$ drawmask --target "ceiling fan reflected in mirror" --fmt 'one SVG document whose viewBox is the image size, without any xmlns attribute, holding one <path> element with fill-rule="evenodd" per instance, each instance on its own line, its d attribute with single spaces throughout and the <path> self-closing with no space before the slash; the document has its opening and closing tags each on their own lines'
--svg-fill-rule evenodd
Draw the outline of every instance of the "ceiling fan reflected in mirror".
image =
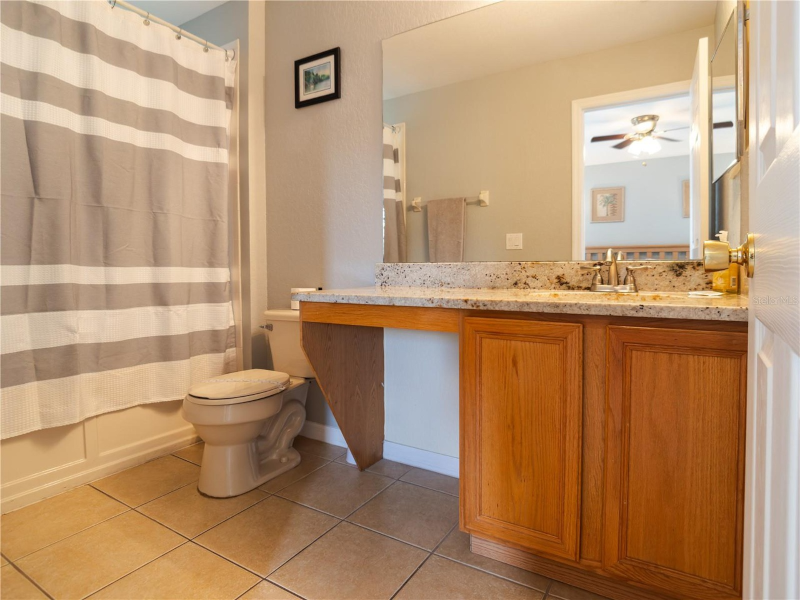
<svg viewBox="0 0 800 600">
<path fill-rule="evenodd" d="M 659 115 L 641 115 L 631 119 L 634 128 L 633 132 L 626 134 L 616 134 L 591 137 L 590 143 L 622 140 L 611 148 L 620 149 L 628 148 L 630 153 L 636 156 L 651 155 L 661 150 L 660 140 L 671 142 L 680 142 L 681 140 L 663 136 L 667 132 L 690 128 L 687 126 L 661 131 L 654 130 L 659 119 Z M 733 122 L 727 121 L 713 124 L 714 129 L 728 128 L 733 127 Z"/>
</svg>

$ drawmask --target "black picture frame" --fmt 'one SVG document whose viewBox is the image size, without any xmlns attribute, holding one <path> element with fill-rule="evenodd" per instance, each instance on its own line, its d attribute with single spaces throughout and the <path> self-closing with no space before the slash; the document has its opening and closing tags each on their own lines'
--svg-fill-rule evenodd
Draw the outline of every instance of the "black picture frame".
<svg viewBox="0 0 800 600">
<path fill-rule="evenodd" d="M 340 48 L 336 48 L 315 54 L 295 61 L 294 85 L 295 93 L 295 108 L 297 109 L 341 98 L 341 92 L 342 86 Z M 330 93 L 305 100 L 301 99 L 300 89 L 301 75 L 304 65 L 330 56 L 333 60 L 332 89 L 334 90 Z"/>
</svg>

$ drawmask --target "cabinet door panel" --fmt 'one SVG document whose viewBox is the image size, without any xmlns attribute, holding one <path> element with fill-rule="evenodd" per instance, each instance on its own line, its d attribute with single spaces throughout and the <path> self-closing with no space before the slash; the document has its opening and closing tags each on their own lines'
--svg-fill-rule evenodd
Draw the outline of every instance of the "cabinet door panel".
<svg viewBox="0 0 800 600">
<path fill-rule="evenodd" d="M 741 588 L 742 505 L 746 354 L 746 334 L 687 331 L 625 327 L 609 327 L 606 522 L 604 567 L 625 577 L 681 593 L 689 597 L 735 597 Z"/>
<path fill-rule="evenodd" d="M 462 333 L 462 528 L 480 536 L 506 541 L 521 547 L 573 560 L 577 560 L 578 544 L 582 369 L 582 325 L 574 324 L 469 317 L 464 319 Z"/>
</svg>

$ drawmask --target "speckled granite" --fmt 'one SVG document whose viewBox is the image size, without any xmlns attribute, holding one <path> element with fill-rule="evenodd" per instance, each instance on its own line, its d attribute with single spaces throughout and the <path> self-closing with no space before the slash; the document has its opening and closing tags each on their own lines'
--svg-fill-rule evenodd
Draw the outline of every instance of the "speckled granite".
<svg viewBox="0 0 800 600">
<path fill-rule="evenodd" d="M 579 291 L 500 289 L 433 288 L 429 287 L 376 286 L 367 288 L 328 290 L 293 295 L 292 299 L 308 302 L 317 302 L 489 310 L 663 318 L 740 321 L 747 321 L 747 296 L 732 295 L 710 298 L 694 298 L 683 292 L 641 292 L 637 294 L 613 294 Z"/>
<path fill-rule="evenodd" d="M 377 263 L 376 268 L 376 285 L 382 287 L 398 286 L 440 288 L 499 289 L 558 290 L 588 290 L 591 286 L 592 272 L 579 268 L 603 263 L 579 262 L 483 262 L 461 263 Z M 653 268 L 638 271 L 636 277 L 638 289 L 648 291 L 694 291 L 711 289 L 711 275 L 704 272 L 701 261 L 678 262 L 658 261 L 626 261 L 621 263 L 620 273 L 624 275 L 624 267 L 646 265 Z M 605 280 L 608 270 L 605 266 L 601 272 Z"/>
</svg>

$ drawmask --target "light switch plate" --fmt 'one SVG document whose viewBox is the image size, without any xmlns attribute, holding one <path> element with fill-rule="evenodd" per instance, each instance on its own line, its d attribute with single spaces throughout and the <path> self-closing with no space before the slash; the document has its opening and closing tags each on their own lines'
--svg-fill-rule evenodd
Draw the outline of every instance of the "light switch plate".
<svg viewBox="0 0 800 600">
<path fill-rule="evenodd" d="M 523 248 L 523 233 L 507 233 L 506 236 L 506 250 L 514 250 Z"/>
</svg>

